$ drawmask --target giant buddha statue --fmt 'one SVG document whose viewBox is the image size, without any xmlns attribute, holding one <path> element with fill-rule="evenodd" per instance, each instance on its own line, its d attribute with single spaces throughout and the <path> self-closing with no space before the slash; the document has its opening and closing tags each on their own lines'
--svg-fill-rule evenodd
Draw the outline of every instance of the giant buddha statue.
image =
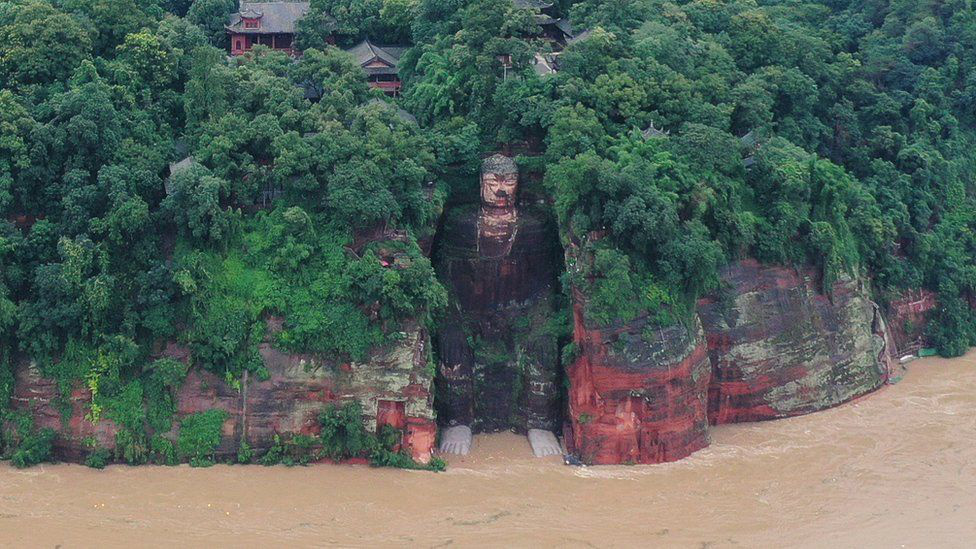
<svg viewBox="0 0 976 549">
<path fill-rule="evenodd" d="M 453 209 L 446 222 L 437 261 L 456 301 L 438 335 L 440 364 L 438 401 L 442 425 L 440 452 L 466 455 L 472 445 L 472 433 L 511 430 L 527 434 L 537 456 L 562 453 L 553 431 L 560 424 L 556 382 L 558 363 L 557 341 L 540 328 L 551 314 L 558 241 L 545 215 L 519 205 L 519 171 L 514 159 L 498 154 L 484 159 L 480 175 L 479 204 Z"/>
</svg>

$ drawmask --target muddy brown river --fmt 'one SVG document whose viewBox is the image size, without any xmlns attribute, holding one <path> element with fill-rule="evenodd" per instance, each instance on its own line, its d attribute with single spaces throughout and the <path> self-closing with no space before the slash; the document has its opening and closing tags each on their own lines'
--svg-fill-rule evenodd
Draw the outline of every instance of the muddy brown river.
<svg viewBox="0 0 976 549">
<path fill-rule="evenodd" d="M 976 547 L 976 353 L 956 360 L 927 359 L 913 363 L 903 381 L 866 399 L 811 416 L 773 422 L 715 428 L 712 446 L 679 463 L 652 466 L 575 468 L 563 466 L 559 459 L 534 459 L 524 438 L 513 435 L 477 437 L 472 455 L 454 460 L 443 474 L 327 465 L 304 467 L 217 466 L 209 469 L 113 466 L 101 472 L 76 465 L 42 466 L 22 471 L 0 464 L 0 546 L 211 546 L 264 547 L 274 545 L 441 547 L 445 546 L 666 547 Z"/>
</svg>

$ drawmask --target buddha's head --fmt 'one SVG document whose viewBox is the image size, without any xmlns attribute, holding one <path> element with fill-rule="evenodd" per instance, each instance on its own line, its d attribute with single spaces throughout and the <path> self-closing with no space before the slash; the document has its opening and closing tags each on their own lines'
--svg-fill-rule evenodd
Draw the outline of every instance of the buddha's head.
<svg viewBox="0 0 976 549">
<path fill-rule="evenodd" d="M 503 208 L 515 207 L 518 182 L 518 167 L 513 159 L 496 153 L 483 161 L 481 173 L 481 198 L 484 206 Z"/>
</svg>

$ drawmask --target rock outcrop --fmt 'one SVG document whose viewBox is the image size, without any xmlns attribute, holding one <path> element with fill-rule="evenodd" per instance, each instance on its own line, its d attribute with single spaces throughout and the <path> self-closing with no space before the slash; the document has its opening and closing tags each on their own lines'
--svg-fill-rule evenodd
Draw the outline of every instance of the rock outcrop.
<svg viewBox="0 0 976 549">
<path fill-rule="evenodd" d="M 724 297 L 701 299 L 698 310 L 705 330 L 713 373 L 709 393 L 709 418 L 713 424 L 754 421 L 794 416 L 832 407 L 877 389 L 886 381 L 889 369 L 885 326 L 877 309 L 858 282 L 849 278 L 838 280 L 826 295 L 818 290 L 815 269 L 761 265 L 755 260 L 743 260 L 723 268 L 721 278 L 726 287 Z"/>
<path fill-rule="evenodd" d="M 372 430 L 385 423 L 404 431 L 402 443 L 415 460 L 425 463 L 430 460 L 436 437 L 432 394 L 433 370 L 429 365 L 429 338 L 426 331 L 414 323 L 406 324 L 397 343 L 375 350 L 365 362 L 339 364 L 310 355 L 287 354 L 273 348 L 269 339 L 280 326 L 280 320 L 270 319 L 268 340 L 259 348 L 271 378 L 261 381 L 249 375 L 240 380 L 240 389 L 231 386 L 221 377 L 199 367 L 192 367 L 177 394 L 177 418 L 212 409 L 228 411 L 217 453 L 222 459 L 235 456 L 242 440 L 258 453 L 270 447 L 275 434 L 297 434 L 316 435 L 319 429 L 318 414 L 330 405 L 355 399 L 361 403 L 367 430 Z M 56 457 L 71 461 L 81 461 L 89 450 L 86 439 L 108 449 L 114 448 L 116 427 L 111 421 L 103 418 L 95 426 L 85 418 L 91 399 L 91 393 L 80 387 L 71 392 L 69 417 L 64 423 L 58 403 L 60 393 L 56 383 L 41 376 L 37 368 L 25 364 L 18 368 L 13 403 L 14 409 L 31 411 L 37 428 L 51 428 L 58 432 L 54 447 Z M 189 350 L 170 343 L 162 355 L 184 361 L 191 361 Z M 176 438 L 178 427 L 165 436 Z"/>
<path fill-rule="evenodd" d="M 926 290 L 914 290 L 905 292 L 897 296 L 888 304 L 886 317 L 889 321 L 889 331 L 900 355 L 917 353 L 924 344 L 924 335 L 927 324 L 932 313 L 938 307 L 936 293 Z"/>
<path fill-rule="evenodd" d="M 891 356 L 896 347 L 878 307 L 869 299 L 867 290 L 856 279 L 841 279 L 826 294 L 820 291 L 815 269 L 763 265 L 751 259 L 730 264 L 720 273 L 725 290 L 700 301 L 692 325 L 648 330 L 645 317 L 616 326 L 597 326 L 585 319 L 586 297 L 577 290 L 574 297 L 576 360 L 568 367 L 570 416 L 564 430 L 568 447 L 585 462 L 599 464 L 622 463 L 656 463 L 680 459 L 707 445 L 707 425 L 764 420 L 799 415 L 832 407 L 875 390 L 886 382 L 893 369 Z"/>
<path fill-rule="evenodd" d="M 91 398 L 91 392 L 86 388 L 79 386 L 70 391 L 69 397 L 62 402 L 60 389 L 56 381 L 43 377 L 37 365 L 32 362 L 23 362 L 15 370 L 15 379 L 14 390 L 10 404 L 12 410 L 30 412 L 36 429 L 52 429 L 60 434 L 53 440 L 53 452 L 59 459 L 75 462 L 83 461 L 90 450 L 84 442 L 94 443 L 102 447 L 111 448 L 115 446 L 115 436 L 118 429 L 114 422 L 106 419 L 94 424 L 86 419 Z"/>
<path fill-rule="evenodd" d="M 634 463 L 658 463 L 677 460 L 707 446 L 707 391 L 711 372 L 701 326 L 674 326 L 662 329 L 648 329 L 646 317 L 622 325 L 599 328 L 585 319 L 585 298 L 577 292 L 574 307 L 574 339 L 579 357 L 568 367 L 567 374 L 570 383 L 568 428 L 564 430 L 568 448 L 586 463 L 601 464 Z"/>
<path fill-rule="evenodd" d="M 724 290 L 701 300 L 688 326 L 652 327 L 647 315 L 604 327 L 587 318 L 587 296 L 576 290 L 573 297 L 575 355 L 565 371 L 569 385 L 563 433 L 568 450 L 589 464 L 656 463 L 678 460 L 708 445 L 708 425 L 796 416 L 837 405 L 877 389 L 892 375 L 890 355 L 905 341 L 914 340 L 935 300 L 923 293 L 894 301 L 887 309 L 902 329 L 890 331 L 864 285 L 851 278 L 839 280 L 824 294 L 814 269 L 764 265 L 750 259 L 731 263 L 720 272 Z M 556 339 L 541 327 L 551 313 L 552 272 L 543 270 L 552 235 L 529 214 L 519 218 L 518 237 L 500 258 L 486 258 L 471 247 L 478 239 L 476 227 L 469 227 L 467 242 L 461 229 L 442 248 L 441 266 L 459 305 L 439 334 L 439 400 L 450 410 L 439 419 L 480 429 L 552 430 L 559 415 Z M 260 453 L 271 445 L 275 433 L 317 434 L 319 413 L 329 405 L 354 399 L 361 402 L 368 430 L 387 423 L 404 431 L 403 444 L 417 461 L 429 461 L 436 436 L 428 333 L 422 327 L 408 322 L 396 342 L 377 350 L 363 363 L 336 363 L 313 356 L 282 353 L 269 344 L 281 321 L 270 318 L 267 338 L 260 348 L 270 379 L 243 378 L 238 389 L 203 368 L 192 367 L 177 396 L 178 417 L 215 408 L 228 412 L 217 454 L 232 457 L 243 440 Z M 60 433 L 54 444 L 57 458 L 81 461 L 93 445 L 112 448 L 117 427 L 105 417 L 94 425 L 85 418 L 92 395 L 79 384 L 62 403 L 56 382 L 43 378 L 37 368 L 25 363 L 17 368 L 13 409 L 30 410 L 37 428 L 52 428 Z M 190 352 L 172 343 L 159 354 L 191 363 Z"/>
</svg>

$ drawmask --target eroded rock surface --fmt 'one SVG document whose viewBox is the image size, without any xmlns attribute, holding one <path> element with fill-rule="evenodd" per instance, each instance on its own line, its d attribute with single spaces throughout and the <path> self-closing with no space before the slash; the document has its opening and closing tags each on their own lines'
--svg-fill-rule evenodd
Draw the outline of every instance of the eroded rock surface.
<svg viewBox="0 0 976 549">
<path fill-rule="evenodd" d="M 838 281 L 827 295 L 819 292 L 815 269 L 762 265 L 753 259 L 730 264 L 721 273 L 722 282 L 727 285 L 724 295 L 700 300 L 699 311 L 708 343 L 708 351 L 713 370 L 709 394 L 709 418 L 713 424 L 755 421 L 799 415 L 834 406 L 875 390 L 886 381 L 889 370 L 889 352 L 883 319 L 858 282 L 849 278 Z"/>
<path fill-rule="evenodd" d="M 425 463 L 430 460 L 436 439 L 436 426 L 431 392 L 433 371 L 429 366 L 429 340 L 427 332 L 414 323 L 406 324 L 397 342 L 375 350 L 364 363 L 338 364 L 309 355 L 286 354 L 273 348 L 269 341 L 281 322 L 271 318 L 269 322 L 269 340 L 259 347 L 271 378 L 260 381 L 251 375 L 241 380 L 239 389 L 228 385 L 223 378 L 199 367 L 192 367 L 177 394 L 178 418 L 193 413 L 219 408 L 228 412 L 217 454 L 225 458 L 235 456 L 242 440 L 259 453 L 270 447 L 275 434 L 295 434 L 318 435 L 318 415 L 329 406 L 355 399 L 361 403 L 367 430 L 375 430 L 378 425 L 389 424 L 404 431 L 402 443 L 415 460 Z M 18 368 L 14 409 L 31 411 L 38 428 L 49 427 L 60 433 L 55 442 L 55 454 L 61 459 L 79 461 L 90 451 L 84 442 L 91 437 L 103 448 L 114 448 L 116 427 L 104 417 L 95 426 L 85 418 L 92 395 L 81 387 L 73 391 L 70 401 L 70 418 L 63 423 L 58 403 L 59 389 L 53 381 L 43 378 L 35 367 L 25 364 Z M 171 343 L 162 354 L 180 360 L 191 361 L 189 350 Z M 175 428 L 165 436 L 176 439 L 177 432 Z"/>
<path fill-rule="evenodd" d="M 584 315 L 584 297 L 577 293 L 574 309 L 575 327 L 574 339 L 580 355 L 567 371 L 570 384 L 568 430 L 564 430 L 569 451 L 578 454 L 584 462 L 594 464 L 657 463 L 678 460 L 708 445 L 707 392 L 711 371 L 702 329 L 698 323 L 690 327 L 648 328 L 647 319 L 643 317 L 622 325 L 602 327 L 587 322 Z"/>
<path fill-rule="evenodd" d="M 68 399 L 62 402 L 60 390 L 56 381 L 44 378 L 35 363 L 22 362 L 16 370 L 14 389 L 10 405 L 14 411 L 28 411 L 33 418 L 35 429 L 52 429 L 62 435 L 55 438 L 52 451 L 61 459 L 69 461 L 83 461 L 90 450 L 85 443 L 85 439 L 101 446 L 111 448 L 115 446 L 115 436 L 118 429 L 114 422 L 104 419 L 95 424 L 87 420 L 88 405 L 91 401 L 91 393 L 87 388 L 79 387 L 72 390 Z M 63 416 L 62 411 L 68 412 Z"/>
<path fill-rule="evenodd" d="M 926 290 L 905 291 L 889 303 L 887 310 L 887 315 L 890 333 L 898 350 L 898 355 L 917 353 L 923 345 L 925 328 L 932 313 L 938 306 L 936 293 Z"/>
</svg>

